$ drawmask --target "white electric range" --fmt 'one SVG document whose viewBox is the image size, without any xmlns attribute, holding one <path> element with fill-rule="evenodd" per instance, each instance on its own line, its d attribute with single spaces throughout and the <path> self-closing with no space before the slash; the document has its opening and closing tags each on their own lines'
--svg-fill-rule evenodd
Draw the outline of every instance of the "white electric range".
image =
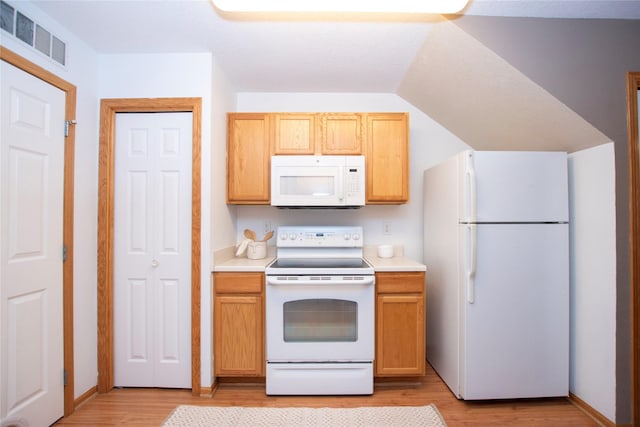
<svg viewBox="0 0 640 427">
<path fill-rule="evenodd" d="M 266 268 L 266 350 L 267 354 L 266 393 L 272 395 L 344 395 L 373 393 L 375 275 L 373 269 L 363 258 L 363 227 L 353 226 L 288 226 L 278 228 L 276 235 L 277 259 Z"/>
</svg>

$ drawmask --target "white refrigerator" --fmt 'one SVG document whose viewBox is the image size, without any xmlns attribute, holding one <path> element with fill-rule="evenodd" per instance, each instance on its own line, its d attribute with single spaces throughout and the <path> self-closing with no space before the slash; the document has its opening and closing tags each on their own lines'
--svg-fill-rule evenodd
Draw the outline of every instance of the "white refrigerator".
<svg viewBox="0 0 640 427">
<path fill-rule="evenodd" d="M 567 154 L 559 152 L 466 151 L 424 172 L 424 261 L 427 266 L 427 359 L 458 399 L 470 400 L 567 396 L 569 392 L 569 231 Z"/>
</svg>

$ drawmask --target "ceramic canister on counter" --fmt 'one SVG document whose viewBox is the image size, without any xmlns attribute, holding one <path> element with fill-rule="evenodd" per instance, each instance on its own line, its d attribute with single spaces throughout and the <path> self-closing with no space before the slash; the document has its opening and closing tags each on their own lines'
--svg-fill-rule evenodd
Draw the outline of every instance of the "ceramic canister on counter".
<svg viewBox="0 0 640 427">
<path fill-rule="evenodd" d="M 391 245 L 379 245 L 377 248 L 377 254 L 379 258 L 389 258 L 393 257 L 394 253 L 394 247 Z"/>
<path fill-rule="evenodd" d="M 265 241 L 252 241 L 248 243 L 247 252 L 247 258 L 252 259 L 261 259 L 266 257 L 266 253 L 267 245 Z"/>
</svg>

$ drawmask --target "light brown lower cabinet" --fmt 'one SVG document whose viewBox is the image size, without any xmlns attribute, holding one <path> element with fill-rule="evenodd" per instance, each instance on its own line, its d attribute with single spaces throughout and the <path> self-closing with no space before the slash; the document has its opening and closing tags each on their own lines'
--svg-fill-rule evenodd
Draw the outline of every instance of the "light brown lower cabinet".
<svg viewBox="0 0 640 427">
<path fill-rule="evenodd" d="M 218 377 L 265 377 L 265 314 L 264 273 L 217 272 L 213 274 L 214 284 L 214 374 Z M 425 272 L 385 272 L 376 274 L 375 377 L 402 377 L 421 376 L 425 374 Z"/>
<path fill-rule="evenodd" d="M 425 374 L 425 338 L 425 272 L 385 272 L 376 274 L 376 315 L 375 376 L 381 377 L 390 376 L 421 376 Z"/>
<path fill-rule="evenodd" d="M 213 273 L 214 289 L 214 375 L 221 377 L 260 377 L 265 375 L 265 340 L 264 321 L 265 317 L 264 306 L 264 273 L 223 272 Z"/>
</svg>

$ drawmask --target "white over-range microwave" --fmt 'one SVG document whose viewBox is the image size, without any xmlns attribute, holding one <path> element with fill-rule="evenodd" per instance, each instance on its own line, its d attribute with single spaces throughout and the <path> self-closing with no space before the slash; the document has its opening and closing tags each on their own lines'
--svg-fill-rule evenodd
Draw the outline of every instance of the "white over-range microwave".
<svg viewBox="0 0 640 427">
<path fill-rule="evenodd" d="M 354 208 L 363 206 L 365 202 L 365 163 L 364 156 L 296 156 L 271 156 L 271 205 L 281 207 L 317 207 Z"/>
</svg>

